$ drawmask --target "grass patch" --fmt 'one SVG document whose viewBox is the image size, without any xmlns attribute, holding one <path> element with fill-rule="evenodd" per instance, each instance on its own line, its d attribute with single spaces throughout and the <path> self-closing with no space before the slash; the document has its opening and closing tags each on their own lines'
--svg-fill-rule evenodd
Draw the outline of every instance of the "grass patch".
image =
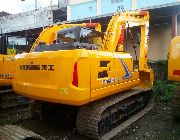
<svg viewBox="0 0 180 140">
<path fill-rule="evenodd" d="M 154 82 L 153 89 L 155 95 L 155 99 L 161 102 L 166 102 L 166 103 L 170 102 L 175 91 L 177 86 L 179 86 L 180 84 L 176 82 L 172 82 L 167 80 L 158 80 Z"/>
</svg>

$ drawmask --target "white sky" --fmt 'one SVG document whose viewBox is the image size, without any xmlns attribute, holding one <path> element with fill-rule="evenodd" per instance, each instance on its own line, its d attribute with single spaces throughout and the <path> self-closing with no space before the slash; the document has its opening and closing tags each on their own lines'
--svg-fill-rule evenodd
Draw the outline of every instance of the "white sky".
<svg viewBox="0 0 180 140">
<path fill-rule="evenodd" d="M 23 1 L 19 0 L 0 0 L 0 12 L 3 11 L 13 14 L 18 13 L 34 10 L 35 8 L 35 0 L 27 0 Z M 50 2 L 51 0 L 37 0 L 37 7 L 40 8 L 46 7 L 50 5 Z M 52 0 L 52 3 L 53 5 L 57 5 L 58 4 L 58 0 Z"/>
</svg>

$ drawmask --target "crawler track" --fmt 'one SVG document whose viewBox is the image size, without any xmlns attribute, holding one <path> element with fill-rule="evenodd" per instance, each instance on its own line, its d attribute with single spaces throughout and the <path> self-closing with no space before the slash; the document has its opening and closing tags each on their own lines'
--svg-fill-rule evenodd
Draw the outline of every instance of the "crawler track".
<svg viewBox="0 0 180 140">
<path fill-rule="evenodd" d="M 0 109 L 7 110 L 14 110 L 14 109 L 18 110 L 18 108 L 20 109 L 25 108 L 23 109 L 29 108 L 29 106 L 30 100 L 26 98 L 16 94 L 14 92 L 12 89 L 12 87 L 0 87 Z"/>
<path fill-rule="evenodd" d="M 172 110 L 173 116 L 176 118 L 174 119 L 178 119 L 179 121 L 180 115 L 180 86 L 178 87 L 177 88 L 175 94 L 173 96 L 171 106 L 172 106 Z"/>
<path fill-rule="evenodd" d="M 40 136 L 41 135 L 36 134 L 33 132 L 26 129 L 24 129 L 21 127 L 13 125 L 6 125 L 3 127 L 0 126 L 0 139 L 3 140 L 44 140 L 46 139 Z"/>
<path fill-rule="evenodd" d="M 152 108 L 153 101 L 152 100 L 152 91 L 148 90 L 132 89 L 103 99 L 84 106 L 80 109 L 77 118 L 76 126 L 79 133 L 87 136 L 94 139 L 109 139 L 113 137 L 121 131 L 141 117 L 146 113 Z"/>
</svg>

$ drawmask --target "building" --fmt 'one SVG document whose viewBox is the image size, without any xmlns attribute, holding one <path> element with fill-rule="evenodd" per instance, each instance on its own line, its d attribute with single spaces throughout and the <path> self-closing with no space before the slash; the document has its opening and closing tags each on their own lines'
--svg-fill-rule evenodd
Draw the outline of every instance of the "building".
<svg viewBox="0 0 180 140">
<path fill-rule="evenodd" d="M 25 38 L 27 44 L 32 44 L 44 27 L 51 25 L 55 23 L 71 23 L 94 22 L 100 22 L 102 26 L 104 33 L 110 20 L 113 14 L 118 11 L 129 10 L 134 10 L 139 9 L 148 10 L 150 13 L 150 37 L 148 58 L 151 60 L 162 60 L 167 59 L 168 49 L 169 44 L 171 39 L 176 35 L 180 35 L 180 0 L 59 0 L 57 6 L 53 6 L 28 12 L 22 13 L 6 16 L 0 17 L 0 31 L 2 34 L 6 34 L 10 36 L 17 36 L 19 40 L 19 38 Z M 128 50 L 132 55 L 135 59 L 134 51 L 132 47 L 132 43 L 130 39 L 127 46 L 129 46 Z"/>
<path fill-rule="evenodd" d="M 177 35 L 180 35 L 180 0 L 70 0 L 69 4 L 67 8 L 67 19 L 71 22 L 99 22 L 103 25 L 103 30 L 104 32 L 106 28 L 111 17 L 115 12 L 125 10 L 135 10 L 139 9 L 144 10 L 148 10 L 150 13 L 150 31 L 149 35 L 150 37 L 148 57 L 151 60 L 163 60 L 167 59 L 168 51 L 169 44 L 172 38 Z M 130 39 L 128 42 L 129 46 L 128 51 L 132 53 L 133 58 L 135 58 L 134 49 L 130 46 L 132 46 L 132 43 Z M 139 50 L 137 47 L 137 52 L 139 52 Z"/>
<path fill-rule="evenodd" d="M 57 22 L 67 21 L 67 6 L 69 2 L 69 0 L 58 0 L 58 5 L 52 5 L 48 7 L 38 9 L 31 11 L 16 14 L 12 14 L 12 15 L 5 12 L 0 12 L 0 35 L 3 34 L 5 34 L 9 36 L 9 41 L 13 42 L 16 44 L 29 44 L 30 42 L 30 46 L 35 40 L 35 38 L 37 38 L 39 34 L 43 29 L 45 27 L 50 26 Z"/>
<path fill-rule="evenodd" d="M 114 13 L 118 11 L 122 11 L 122 7 L 125 10 L 131 10 L 142 9 L 161 6 L 166 6 L 167 4 L 171 4 L 171 5 L 180 3 L 180 0 L 70 0 L 67 9 L 67 20 L 71 21 L 85 18 L 90 17 L 102 15 L 105 15 Z"/>
<path fill-rule="evenodd" d="M 68 3 L 69 5 L 69 0 L 58 0 L 58 6 L 59 8 L 66 7 L 67 7 Z"/>
</svg>

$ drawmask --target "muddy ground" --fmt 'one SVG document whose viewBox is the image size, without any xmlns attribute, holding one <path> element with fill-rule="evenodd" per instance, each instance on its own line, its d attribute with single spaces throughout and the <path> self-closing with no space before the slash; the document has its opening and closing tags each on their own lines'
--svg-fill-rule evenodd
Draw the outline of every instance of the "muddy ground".
<svg viewBox="0 0 180 140">
<path fill-rule="evenodd" d="M 113 138 L 113 140 L 120 140 L 118 139 L 125 140 L 176 140 L 180 140 L 180 122 L 175 122 L 171 115 L 171 110 L 168 104 L 160 103 L 155 103 L 155 105 L 153 109 L 147 114 L 139 120 Z M 19 125 L 36 133 L 39 134 L 47 139 L 52 140 L 89 140 L 89 138 L 80 135 L 76 133 L 75 129 L 75 125 L 73 123 L 65 121 L 66 120 L 56 120 L 42 121 L 38 119 L 35 119 L 31 118 L 30 111 L 24 110 L 22 110 L 19 114 L 15 111 L 8 111 L 0 110 L 0 125 L 2 126 L 6 124 L 12 124 Z"/>
</svg>

